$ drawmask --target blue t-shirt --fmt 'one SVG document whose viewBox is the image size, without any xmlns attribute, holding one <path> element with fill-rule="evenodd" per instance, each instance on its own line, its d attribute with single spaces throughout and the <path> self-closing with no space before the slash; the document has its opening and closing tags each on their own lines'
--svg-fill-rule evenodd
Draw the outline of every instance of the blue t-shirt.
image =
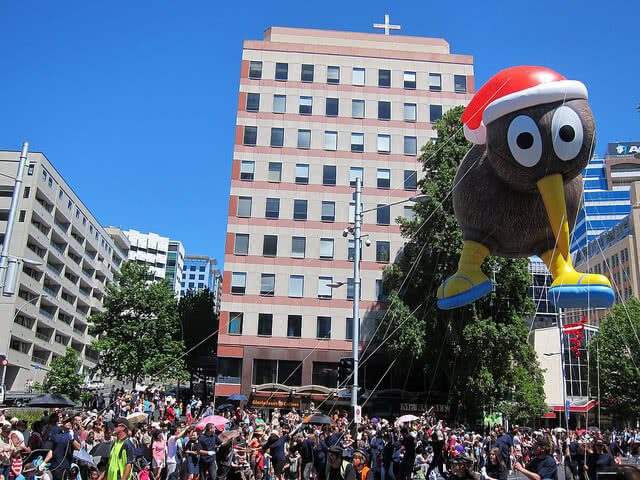
<svg viewBox="0 0 640 480">
<path fill-rule="evenodd" d="M 527 470 L 537 473 L 541 478 L 542 480 L 549 479 L 558 480 L 557 470 L 557 466 L 556 462 L 554 458 L 548 455 L 544 456 L 546 457 L 540 458 L 535 458 L 528 464 Z"/>
<path fill-rule="evenodd" d="M 513 445 L 513 440 L 511 436 L 505 433 L 497 439 L 496 444 L 496 448 L 500 449 L 504 460 L 507 466 L 510 467 L 510 450 Z"/>
<path fill-rule="evenodd" d="M 80 442 L 78 435 L 74 432 L 61 432 L 54 435 L 52 439 L 53 445 L 52 468 L 59 468 L 63 469 L 68 468 L 73 461 L 73 457 L 74 447 L 72 443 L 73 440 Z"/>
<path fill-rule="evenodd" d="M 200 436 L 198 443 L 200 451 L 201 450 L 211 451 L 215 453 L 212 455 L 201 455 L 200 460 L 205 463 L 212 463 L 216 461 L 216 457 L 215 452 L 216 447 L 222 443 L 218 438 L 216 434 L 210 435 L 206 435 L 204 434 Z"/>
</svg>

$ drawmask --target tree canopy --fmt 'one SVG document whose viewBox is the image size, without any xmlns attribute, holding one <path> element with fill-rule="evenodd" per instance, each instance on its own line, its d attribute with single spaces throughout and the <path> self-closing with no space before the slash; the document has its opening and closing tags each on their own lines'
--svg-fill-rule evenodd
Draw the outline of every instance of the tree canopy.
<svg viewBox="0 0 640 480">
<path fill-rule="evenodd" d="M 72 400 L 76 401 L 80 400 L 81 386 L 83 382 L 83 377 L 79 372 L 81 364 L 77 353 L 72 347 L 67 347 L 64 356 L 57 357 L 51 361 L 50 368 L 45 377 L 41 389 L 44 393 L 54 390 L 58 393 L 66 395 Z"/>
<path fill-rule="evenodd" d="M 197 367 L 202 367 L 204 363 L 211 362 L 216 355 L 217 343 L 218 317 L 215 312 L 215 304 L 213 295 L 207 288 L 196 292 L 189 290 L 180 300 L 178 306 L 180 319 L 183 329 L 180 334 L 184 342 L 187 353 L 185 357 L 187 369 L 192 373 Z"/>
</svg>

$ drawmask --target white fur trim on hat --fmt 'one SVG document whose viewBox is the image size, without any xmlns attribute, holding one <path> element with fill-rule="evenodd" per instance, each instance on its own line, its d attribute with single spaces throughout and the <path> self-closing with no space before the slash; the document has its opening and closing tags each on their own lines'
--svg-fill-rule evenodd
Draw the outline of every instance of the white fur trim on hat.
<svg viewBox="0 0 640 480">
<path fill-rule="evenodd" d="M 464 123 L 463 128 L 464 134 L 466 139 L 474 144 L 481 145 L 486 143 L 486 129 L 483 121 L 477 129 L 471 129 Z"/>
<path fill-rule="evenodd" d="M 588 93 L 585 85 L 581 82 L 573 80 L 561 80 L 557 81 L 545 83 L 513 93 L 497 99 L 486 107 L 483 114 L 483 122 L 486 126 L 493 121 L 507 114 L 529 107 L 563 100 L 580 99 L 588 99 Z"/>
</svg>

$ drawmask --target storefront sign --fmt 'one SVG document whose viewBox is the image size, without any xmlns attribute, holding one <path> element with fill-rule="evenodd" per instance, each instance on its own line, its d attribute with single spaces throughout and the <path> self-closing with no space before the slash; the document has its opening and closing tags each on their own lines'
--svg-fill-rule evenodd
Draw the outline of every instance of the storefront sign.
<svg viewBox="0 0 640 480">
<path fill-rule="evenodd" d="M 299 399 L 295 399 L 259 398 L 253 398 L 250 402 L 250 408 L 295 408 L 299 409 L 301 404 Z"/>
<path fill-rule="evenodd" d="M 631 155 L 640 154 L 640 142 L 617 142 L 615 143 L 609 143 L 607 149 L 607 156 L 614 156 Z"/>
</svg>

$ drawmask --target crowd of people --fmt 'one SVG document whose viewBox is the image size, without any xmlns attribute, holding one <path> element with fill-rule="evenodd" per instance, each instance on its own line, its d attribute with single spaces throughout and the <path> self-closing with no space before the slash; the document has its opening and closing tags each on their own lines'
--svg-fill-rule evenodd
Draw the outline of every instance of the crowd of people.
<svg viewBox="0 0 640 480">
<path fill-rule="evenodd" d="M 313 411 L 262 411 L 228 404 L 222 411 L 195 399 L 179 402 L 159 390 L 143 392 L 116 391 L 108 400 L 93 398 L 82 413 L 53 410 L 30 425 L 0 409 L 0 480 L 127 480 L 135 478 L 142 480 L 436 480 L 440 478 L 484 480 L 506 480 L 511 473 L 532 480 L 557 480 L 560 468 L 567 480 L 597 480 L 597 473 L 621 463 L 639 463 L 640 430 L 599 432 L 594 429 L 565 432 L 563 428 L 533 430 L 527 427 L 514 427 L 508 430 L 500 426 L 476 432 L 461 425 L 448 425 L 427 412 L 410 420 L 364 416 L 355 429 L 347 412 L 331 411 L 326 415 Z"/>
</svg>

